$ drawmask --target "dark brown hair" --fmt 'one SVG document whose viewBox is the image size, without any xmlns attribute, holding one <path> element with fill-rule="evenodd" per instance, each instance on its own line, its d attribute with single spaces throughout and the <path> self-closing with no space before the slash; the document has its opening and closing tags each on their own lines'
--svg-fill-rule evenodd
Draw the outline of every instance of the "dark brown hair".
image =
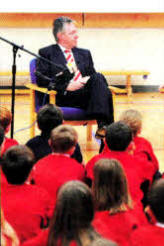
<svg viewBox="0 0 164 246">
<path fill-rule="evenodd" d="M 52 104 L 47 104 L 40 108 L 40 109 L 37 114 L 37 120 L 38 126 L 44 136 L 45 135 L 50 136 L 51 130 L 60 125 L 63 123 L 63 114 L 59 107 L 56 106 Z"/>
<path fill-rule="evenodd" d="M 132 131 L 130 127 L 128 125 L 121 121 L 117 121 L 119 122 L 115 122 L 109 125 L 106 130 L 106 135 L 105 140 L 106 138 L 106 142 L 110 150 L 117 151 L 125 151 L 129 145 L 132 140 Z"/>
<path fill-rule="evenodd" d="M 163 223 L 164 223 L 164 179 L 160 178 L 162 179 L 157 180 L 152 186 L 148 196 L 148 204 L 153 212 L 158 222 Z"/>
<path fill-rule="evenodd" d="M 96 209 L 101 210 L 109 210 L 111 214 L 112 213 L 120 212 L 121 211 L 125 211 L 127 208 L 127 206 L 131 208 L 132 204 L 130 196 L 128 189 L 128 185 L 126 176 L 124 171 L 121 165 L 118 160 L 112 159 L 101 159 L 95 163 L 94 170 L 93 192 L 94 201 L 95 203 Z"/>
<path fill-rule="evenodd" d="M 48 246 L 57 246 L 59 241 L 61 246 L 68 245 L 71 240 L 75 240 L 79 245 L 89 246 L 88 241 L 91 243 L 98 235 L 94 230 L 91 225 L 92 220 L 94 215 L 94 208 L 92 196 L 90 189 L 83 183 L 79 181 L 69 181 L 60 188 L 58 192 L 56 204 L 53 217 L 51 221 L 48 242 Z"/>
<path fill-rule="evenodd" d="M 4 153 L 3 158 L 3 162 L 2 169 L 7 179 L 8 183 L 19 185 L 24 183 L 28 177 L 31 170 L 34 164 L 34 155 L 33 153 L 27 146 L 23 145 L 16 145 L 11 147 Z"/>
</svg>

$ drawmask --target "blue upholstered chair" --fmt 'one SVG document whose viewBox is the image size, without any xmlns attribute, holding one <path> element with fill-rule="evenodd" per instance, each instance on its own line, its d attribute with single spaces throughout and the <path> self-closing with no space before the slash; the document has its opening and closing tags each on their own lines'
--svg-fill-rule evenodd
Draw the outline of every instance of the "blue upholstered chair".
<svg viewBox="0 0 164 246">
<path fill-rule="evenodd" d="M 36 114 L 41 106 L 43 106 L 43 102 L 40 102 L 39 99 L 40 98 L 39 94 L 42 93 L 43 98 L 45 94 L 48 94 L 49 98 L 49 102 L 55 104 L 55 99 L 56 91 L 53 90 L 49 91 L 45 88 L 40 88 L 42 87 L 37 86 L 36 81 L 35 71 L 36 67 L 36 59 L 32 59 L 30 63 L 30 71 L 31 83 L 27 84 L 26 83 L 26 87 L 30 89 L 30 122 L 32 126 L 30 130 L 30 136 L 31 138 L 35 136 L 35 126 L 33 123 L 36 119 Z M 74 125 L 85 125 L 87 129 L 87 141 L 91 141 L 92 137 L 92 125 L 97 123 L 95 119 L 92 120 L 87 118 L 87 116 L 85 110 L 77 108 L 67 107 L 60 107 L 63 113 L 64 119 L 64 123 Z"/>
</svg>

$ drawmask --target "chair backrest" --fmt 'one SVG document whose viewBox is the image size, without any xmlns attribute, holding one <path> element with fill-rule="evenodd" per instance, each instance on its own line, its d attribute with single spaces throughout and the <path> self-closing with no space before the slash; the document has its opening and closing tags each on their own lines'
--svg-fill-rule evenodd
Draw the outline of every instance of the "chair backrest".
<svg viewBox="0 0 164 246">
<path fill-rule="evenodd" d="M 39 112 L 38 111 L 40 108 L 41 107 L 45 104 L 49 102 L 49 95 L 42 93 L 38 91 L 35 91 L 35 112 Z M 36 65 L 37 59 L 36 60 L 35 58 L 31 60 L 30 63 L 30 76 L 32 84 L 36 84 L 36 77 L 35 73 L 36 69 Z"/>
<path fill-rule="evenodd" d="M 36 84 L 36 77 L 35 73 L 36 69 L 36 59 L 32 59 L 30 62 L 30 72 L 31 82 L 34 84 Z"/>
</svg>

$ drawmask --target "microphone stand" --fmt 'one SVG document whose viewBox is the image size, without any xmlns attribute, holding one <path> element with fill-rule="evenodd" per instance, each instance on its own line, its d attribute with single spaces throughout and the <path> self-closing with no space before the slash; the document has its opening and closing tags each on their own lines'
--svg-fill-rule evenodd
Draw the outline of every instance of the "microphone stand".
<svg viewBox="0 0 164 246">
<path fill-rule="evenodd" d="M 13 46 L 13 58 L 12 73 L 12 96 L 11 111 L 12 115 L 11 126 L 11 138 L 13 138 L 14 124 L 14 116 L 15 100 L 15 89 L 16 73 L 16 56 L 18 49 L 16 46 Z"/>
<path fill-rule="evenodd" d="M 61 65 L 53 63 L 53 62 L 32 52 L 24 48 L 24 46 L 20 46 L 0 36 L 0 40 L 1 40 L 13 46 L 13 57 L 12 74 L 12 96 L 11 111 L 12 115 L 11 126 L 11 138 L 13 138 L 14 126 L 14 117 L 15 99 L 15 90 L 16 72 L 16 68 L 17 70 L 16 63 L 16 56 L 19 49 L 22 50 L 27 53 L 35 57 L 51 64 L 60 69 L 62 69 L 62 73 L 63 72 L 67 69 Z"/>
</svg>

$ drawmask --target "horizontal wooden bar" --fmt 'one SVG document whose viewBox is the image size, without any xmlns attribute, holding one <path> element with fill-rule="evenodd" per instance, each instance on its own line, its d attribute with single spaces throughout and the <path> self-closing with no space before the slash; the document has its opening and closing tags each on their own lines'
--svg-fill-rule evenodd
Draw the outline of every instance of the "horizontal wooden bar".
<svg viewBox="0 0 164 246">
<path fill-rule="evenodd" d="M 44 93 L 49 94 L 53 95 L 51 94 L 56 95 L 57 93 L 57 92 L 53 90 L 49 91 L 48 90 L 47 88 L 43 88 L 36 85 L 37 84 L 28 83 L 24 85 L 26 86 L 26 87 L 32 90 L 38 91 Z"/>
<path fill-rule="evenodd" d="M 28 89 L 15 89 L 15 94 L 29 94 L 30 92 L 30 90 Z M 0 94 L 3 95 L 1 94 L 6 95 L 7 95 L 10 94 L 8 95 L 12 94 L 12 89 L 0 89 Z"/>
<path fill-rule="evenodd" d="M 65 16 L 69 17 L 77 22 L 77 26 L 80 27 L 82 26 L 83 22 L 82 13 L 0 13 L 0 27 L 10 27 L 23 28 L 47 28 L 52 27 L 52 26 L 54 19 L 55 19 L 61 16 Z"/>
<path fill-rule="evenodd" d="M 104 71 L 99 71 L 104 75 L 106 76 L 119 75 L 117 76 L 122 75 L 128 76 L 131 75 L 144 75 L 142 76 L 147 75 L 151 74 L 150 73 L 150 72 L 142 70 L 102 70 Z"/>
<path fill-rule="evenodd" d="M 101 28 L 164 28 L 164 13 L 0 13 L 0 27 L 23 28 L 51 28 L 52 26 L 53 20 L 61 16 L 67 16 L 71 18 L 77 22 L 78 27 Z"/>
<path fill-rule="evenodd" d="M 112 93 L 117 94 L 126 94 L 127 93 L 127 89 L 125 88 L 126 89 L 116 87 L 114 86 L 108 86 Z"/>
<path fill-rule="evenodd" d="M 92 27 L 101 28 L 163 28 L 164 26 L 164 13 L 85 13 L 84 16 L 84 26 L 92 28 Z"/>
<path fill-rule="evenodd" d="M 143 70 L 103 70 L 98 72 L 102 73 L 103 73 L 103 74 L 108 76 L 109 75 L 126 75 L 124 76 L 131 75 L 149 75 L 150 73 L 150 72 Z M 29 72 L 27 71 L 18 71 L 17 74 L 19 76 L 29 76 Z M 0 76 L 8 76 L 13 74 L 9 71 L 0 71 Z"/>
<path fill-rule="evenodd" d="M 0 71 L 0 76 L 11 76 L 12 74 L 12 72 L 10 71 Z M 29 72 L 25 71 L 18 71 L 16 74 L 16 75 L 21 76 L 29 76 Z"/>
</svg>

